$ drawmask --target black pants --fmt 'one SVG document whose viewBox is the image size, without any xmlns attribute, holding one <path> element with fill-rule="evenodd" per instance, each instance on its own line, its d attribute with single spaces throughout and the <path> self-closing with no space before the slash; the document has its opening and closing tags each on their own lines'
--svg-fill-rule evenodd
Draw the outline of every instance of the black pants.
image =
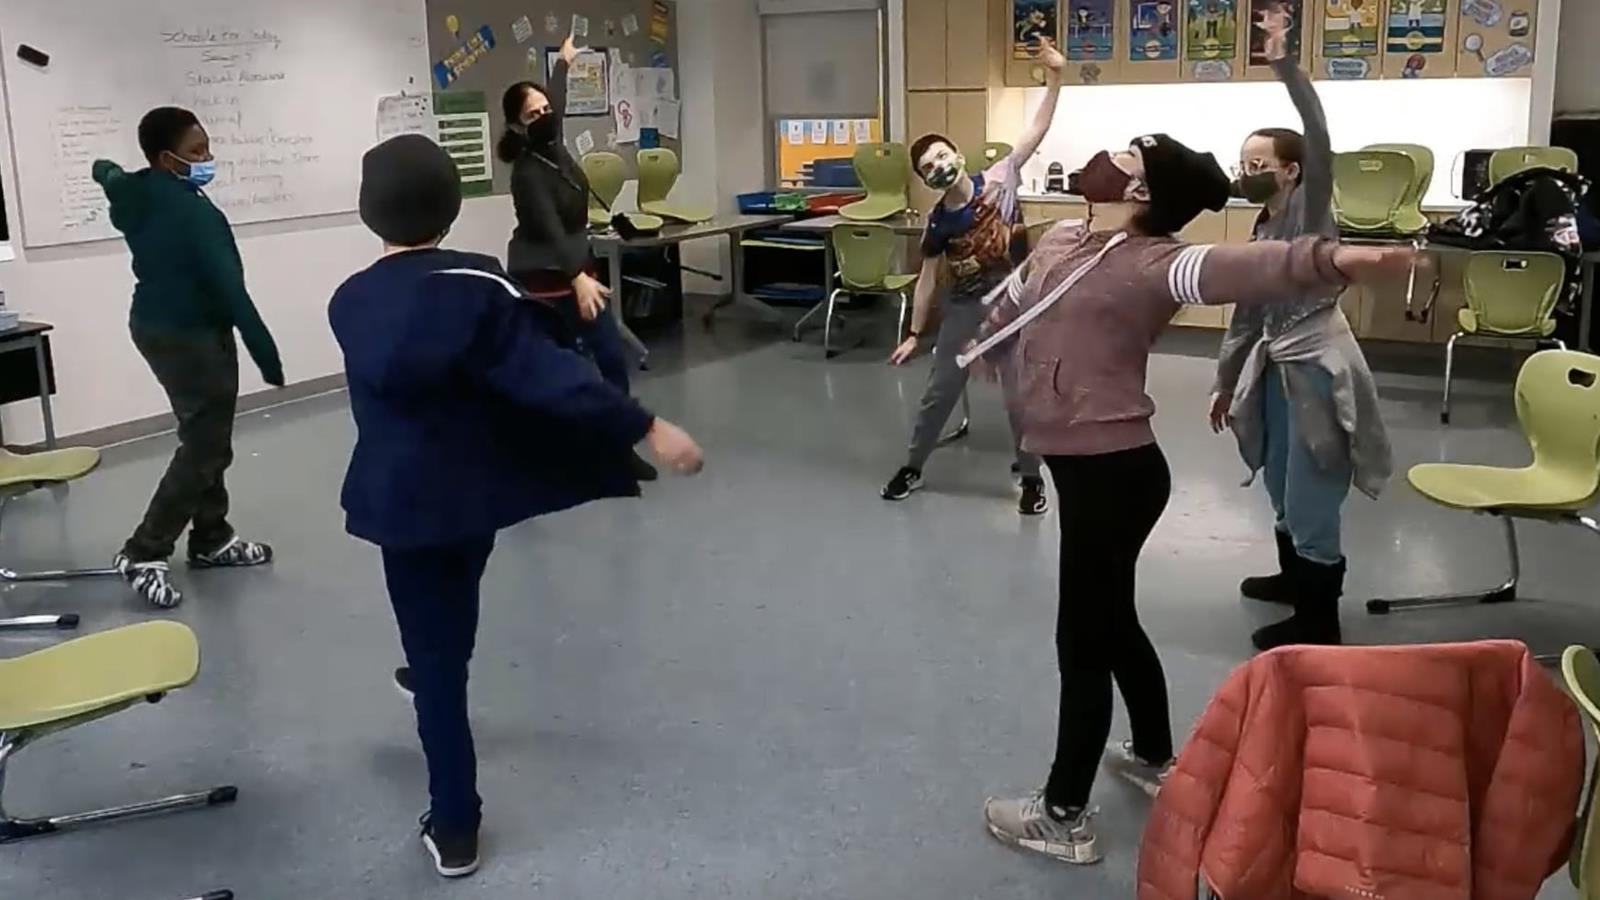
<svg viewBox="0 0 1600 900">
<path fill-rule="evenodd" d="M 493 536 L 460 544 L 412 549 L 383 549 L 383 563 L 388 590 L 413 683 L 418 732 L 427 763 L 432 824 L 440 834 L 476 834 L 480 820 L 481 801 L 476 789 L 476 759 L 467 706 L 468 672 L 478 626 L 480 581 L 493 548 Z"/>
<path fill-rule="evenodd" d="M 630 366 L 624 341 L 614 313 L 608 308 L 592 321 L 583 320 L 575 296 L 569 295 L 551 301 L 572 331 L 583 342 L 585 351 L 594 362 L 605 380 L 626 394 L 631 393 L 630 378 Z M 620 302 L 620 290 L 609 302 Z"/>
<path fill-rule="evenodd" d="M 123 553 L 134 562 L 165 560 L 172 555 L 177 540 L 185 528 L 190 527 L 189 552 L 213 552 L 233 537 L 233 531 L 227 520 L 229 501 L 224 476 L 233 459 L 232 438 L 239 388 L 238 354 L 232 330 L 169 333 L 135 329 L 132 339 L 166 393 L 177 422 L 179 444 L 138 528 L 124 546 Z"/>
<path fill-rule="evenodd" d="M 1045 456 L 1061 501 L 1060 602 L 1055 640 L 1062 683 L 1056 756 L 1045 794 L 1049 804 L 1070 809 L 1085 807 L 1112 727 L 1112 679 L 1121 691 L 1130 719 L 1135 752 L 1145 760 L 1162 763 L 1173 756 L 1166 683 L 1160 659 L 1140 623 L 1135 604 L 1135 573 L 1141 549 L 1167 504 L 1171 487 L 1169 468 L 1157 444 L 1098 456 Z"/>
</svg>

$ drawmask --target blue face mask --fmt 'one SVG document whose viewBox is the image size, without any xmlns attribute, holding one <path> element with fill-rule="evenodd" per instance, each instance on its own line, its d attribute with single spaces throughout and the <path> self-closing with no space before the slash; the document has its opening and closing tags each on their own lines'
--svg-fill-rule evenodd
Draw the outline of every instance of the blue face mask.
<svg viewBox="0 0 1600 900">
<path fill-rule="evenodd" d="M 188 162 L 188 172 L 184 179 L 188 183 L 198 188 L 203 188 L 212 182 L 216 174 L 216 164 L 215 160 Z"/>
</svg>

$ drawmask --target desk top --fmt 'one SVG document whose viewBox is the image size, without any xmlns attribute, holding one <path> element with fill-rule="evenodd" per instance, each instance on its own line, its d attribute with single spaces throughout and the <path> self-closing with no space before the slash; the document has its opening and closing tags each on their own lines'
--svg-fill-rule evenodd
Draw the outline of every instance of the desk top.
<svg viewBox="0 0 1600 900">
<path fill-rule="evenodd" d="M 53 324 L 37 322 L 21 321 L 16 328 L 0 331 L 0 343 L 34 336 L 50 332 L 55 328 Z"/>
<path fill-rule="evenodd" d="M 645 247 L 667 245 L 743 231 L 763 227 L 782 225 L 790 222 L 793 217 L 786 215 L 755 215 L 734 214 L 718 216 L 704 223 L 665 225 L 659 234 L 624 241 L 617 233 L 608 231 L 591 235 L 591 241 L 598 246 Z"/>
</svg>

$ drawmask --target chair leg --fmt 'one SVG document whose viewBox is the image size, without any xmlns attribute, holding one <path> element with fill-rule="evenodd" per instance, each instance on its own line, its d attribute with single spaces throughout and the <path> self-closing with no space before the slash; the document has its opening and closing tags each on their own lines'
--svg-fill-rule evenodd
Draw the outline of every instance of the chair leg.
<svg viewBox="0 0 1600 900">
<path fill-rule="evenodd" d="M 233 786 L 222 786 L 205 791 L 173 796 L 163 799 L 62 816 L 26 819 L 12 817 L 4 810 L 3 797 L 6 764 L 16 751 L 27 743 L 30 736 L 25 733 L 0 733 L 0 843 L 53 834 L 88 825 L 190 809 L 230 804 L 237 799 L 238 789 Z"/>
<path fill-rule="evenodd" d="M 1488 591 L 1448 594 L 1390 600 L 1378 599 L 1367 601 L 1368 614 L 1383 615 L 1399 610 L 1477 604 L 1491 604 L 1512 602 L 1517 599 L 1517 589 L 1520 579 L 1520 555 L 1513 517 L 1492 513 L 1503 523 L 1509 561 L 1509 576 L 1501 585 Z M 1600 524 L 1586 526 L 1600 534 Z"/>
<path fill-rule="evenodd" d="M 10 583 L 63 581 L 89 577 L 97 577 L 121 575 L 115 568 L 97 568 L 50 570 L 29 572 L 20 572 L 0 566 L 0 582 Z M 14 495 L 0 495 L 0 520 L 2 520 L 7 506 Z"/>
<path fill-rule="evenodd" d="M 900 304 L 895 339 L 896 345 L 904 340 L 905 336 L 906 321 L 908 313 L 908 306 L 909 296 L 907 292 L 903 290 L 900 293 Z"/>
<path fill-rule="evenodd" d="M 831 359 L 836 355 L 831 346 L 831 334 L 837 298 L 846 291 L 835 289 L 829 294 L 825 316 L 823 345 L 824 349 L 825 359 Z"/>
<path fill-rule="evenodd" d="M 823 300 L 813 305 L 796 323 L 793 330 L 792 340 L 797 343 L 801 341 L 804 327 L 810 320 L 827 307 L 827 301 Z"/>
<path fill-rule="evenodd" d="M 1463 335 L 1457 331 L 1449 340 L 1447 344 L 1443 395 L 1440 418 L 1442 424 L 1448 425 L 1450 421 L 1450 405 L 1453 376 L 1454 355 L 1457 342 Z"/>
<path fill-rule="evenodd" d="M 970 434 L 970 399 L 966 388 L 964 388 L 961 399 L 962 405 L 962 420 L 953 431 L 939 439 L 939 446 L 950 444 L 965 438 Z"/>
</svg>

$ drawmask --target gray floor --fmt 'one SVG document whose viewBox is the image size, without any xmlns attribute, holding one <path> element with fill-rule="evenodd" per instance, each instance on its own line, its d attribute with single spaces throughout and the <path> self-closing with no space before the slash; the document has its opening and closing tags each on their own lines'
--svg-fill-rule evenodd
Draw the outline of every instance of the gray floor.
<svg viewBox="0 0 1600 900">
<path fill-rule="evenodd" d="M 875 494 L 898 463 L 926 363 L 898 372 L 881 365 L 883 338 L 825 365 L 817 348 L 726 326 L 668 343 L 639 391 L 657 410 L 689 426 L 709 450 L 705 476 L 652 487 L 643 502 L 598 505 L 505 532 L 489 571 L 473 698 L 487 808 L 485 869 L 469 883 L 441 885 L 416 847 L 414 824 L 424 802 L 422 762 L 408 708 L 387 682 L 399 652 L 373 549 L 345 537 L 335 500 L 353 429 L 341 395 L 244 419 L 232 481 L 239 528 L 276 542 L 280 562 L 268 571 L 181 574 L 190 596 L 176 617 L 199 632 L 205 664 L 195 687 L 32 747 L 13 766 L 8 798 L 15 813 L 63 811 L 229 781 L 242 788 L 238 805 L 0 847 L 0 896 L 171 900 L 225 886 L 243 897 L 992 898 L 1129 897 L 1145 802 L 1115 783 L 1096 788 L 1108 861 L 1080 871 L 1021 857 L 991 842 L 978 813 L 987 793 L 1023 790 L 1042 781 L 1054 738 L 1054 520 L 1019 520 L 1008 476 L 1004 420 L 990 387 L 976 391 L 973 438 L 935 457 L 924 494 L 892 507 Z M 1269 515 L 1260 489 L 1242 489 L 1235 452 L 1202 424 L 1212 337 L 1177 339 L 1151 368 L 1159 431 L 1175 472 L 1175 498 L 1143 559 L 1141 609 L 1168 666 L 1178 727 L 1185 729 L 1228 670 L 1248 657 L 1248 631 L 1264 617 L 1236 598 L 1238 577 L 1269 566 Z M 1594 540 L 1577 530 L 1526 528 L 1529 605 L 1367 619 L 1357 598 L 1498 579 L 1503 556 L 1496 525 L 1428 505 L 1399 482 L 1381 501 L 1353 500 L 1348 508 L 1349 638 L 1374 644 L 1514 634 L 1546 648 L 1599 633 L 1592 595 Z M 12 505 L 2 558 L 18 566 L 106 560 L 134 521 L 172 446 L 159 438 L 111 452 L 106 467 L 61 496 L 39 491 Z M 1507 463 L 1525 457 L 1509 405 L 1509 365 L 1490 359 L 1485 380 L 1463 382 L 1454 428 L 1438 428 L 1433 369 L 1384 376 L 1385 409 L 1401 465 L 1452 457 Z M 95 630 L 151 618 L 115 582 L 11 590 L 0 601 L 12 613 L 73 608 Z M 6 636 L 0 655 L 24 654 L 52 638 Z M 1573 896 L 1555 880 L 1543 897 Z"/>
</svg>

